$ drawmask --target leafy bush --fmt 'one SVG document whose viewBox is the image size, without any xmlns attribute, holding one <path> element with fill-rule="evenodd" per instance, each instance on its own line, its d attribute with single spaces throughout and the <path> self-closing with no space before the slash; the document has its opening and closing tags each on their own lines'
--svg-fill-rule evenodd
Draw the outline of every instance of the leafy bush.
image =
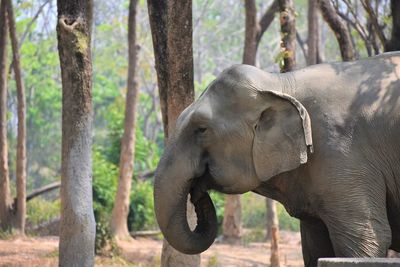
<svg viewBox="0 0 400 267">
<path fill-rule="evenodd" d="M 212 200 L 216 211 L 218 226 L 218 234 L 221 234 L 222 232 L 222 227 L 224 214 L 225 196 L 224 194 L 215 191 L 211 191 L 210 196 Z"/>
<path fill-rule="evenodd" d="M 94 211 L 96 220 L 99 220 L 101 216 L 106 216 L 111 213 L 113 206 L 115 196 L 117 187 L 118 173 L 117 166 L 107 161 L 98 148 L 95 148 L 92 155 L 93 159 L 93 199 Z"/>
<path fill-rule="evenodd" d="M 158 226 L 155 219 L 154 209 L 153 190 L 153 186 L 152 182 L 148 180 L 144 181 L 134 181 L 132 185 L 132 192 L 130 198 L 131 199 L 129 208 L 128 221 L 128 230 L 132 231 L 154 229 Z"/>
<path fill-rule="evenodd" d="M 37 197 L 27 202 L 26 218 L 28 224 L 37 225 L 47 221 L 60 215 L 60 200 L 58 199 L 54 201 L 48 201 L 40 197 Z"/>
<path fill-rule="evenodd" d="M 118 248 L 114 239 L 113 238 L 110 227 L 109 222 L 104 220 L 103 218 L 102 218 L 97 221 L 96 222 L 96 226 L 95 247 L 95 253 L 98 255 L 111 256 L 111 257 L 119 253 Z"/>
<path fill-rule="evenodd" d="M 246 228 L 258 228 L 262 229 L 266 227 L 266 203 L 265 197 L 251 193 L 247 193 L 242 196 L 242 214 L 243 226 Z M 277 209 L 280 229 L 284 230 L 297 231 L 300 229 L 299 222 L 296 218 L 291 217 L 286 211 L 284 207 L 279 203 L 277 203 Z"/>
</svg>

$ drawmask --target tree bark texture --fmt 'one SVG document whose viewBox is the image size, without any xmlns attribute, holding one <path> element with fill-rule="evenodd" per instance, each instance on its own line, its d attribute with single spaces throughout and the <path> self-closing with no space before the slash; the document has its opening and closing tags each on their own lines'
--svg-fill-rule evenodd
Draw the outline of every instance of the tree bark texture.
<svg viewBox="0 0 400 267">
<path fill-rule="evenodd" d="M 166 143 L 173 134 L 177 117 L 194 99 L 192 31 L 192 1 L 166 0 L 147 0 L 148 10 L 151 28 L 157 75 L 161 109 Z M 164 240 L 162 257 L 161 262 L 163 267 L 171 266 L 176 267 L 184 266 L 191 267 L 196 267 L 200 265 L 200 255 L 188 255 L 180 253 L 174 249 Z M 191 203 L 187 203 L 190 207 L 187 211 L 189 222 L 196 216 Z"/>
<path fill-rule="evenodd" d="M 223 238 L 225 242 L 232 243 L 239 243 L 242 233 L 242 217 L 241 206 L 240 195 L 226 195 L 225 198 L 224 214 L 223 223 Z"/>
<path fill-rule="evenodd" d="M 192 15 L 191 11 L 192 5 L 191 0 L 184 3 L 176 0 L 171 1 L 161 0 L 163 1 L 148 0 L 148 9 L 152 34 L 153 44 L 155 55 L 155 63 L 157 74 L 161 108 L 163 119 L 165 137 L 167 140 L 175 126 L 176 119 L 184 108 L 188 106 L 194 99 L 193 70 L 192 31 Z"/>
<path fill-rule="evenodd" d="M 113 235 L 119 239 L 126 239 L 130 238 L 127 221 L 129 210 L 129 206 L 131 186 L 133 171 L 135 144 L 136 112 L 138 89 L 136 78 L 137 55 L 136 34 L 136 13 L 138 0 L 130 0 L 128 23 L 128 66 L 127 91 L 125 108 L 124 131 L 121 143 L 121 150 L 119 168 L 119 182 L 112 213 L 111 224 L 111 228 Z"/>
<path fill-rule="evenodd" d="M 10 221 L 11 200 L 9 184 L 8 153 L 7 138 L 7 119 L 6 115 L 7 99 L 7 37 L 8 28 L 7 11 L 7 0 L 2 0 L 0 6 L 0 82 L 0 225 L 3 230 L 5 230 L 10 227 L 11 219 Z"/>
<path fill-rule="evenodd" d="M 391 6 L 392 22 L 392 26 L 391 39 L 386 43 L 385 47 L 385 51 L 395 51 L 400 50 L 400 1 L 396 0 L 391 0 Z"/>
<path fill-rule="evenodd" d="M 61 211 L 59 257 L 59 266 L 93 266 L 94 262 L 95 223 L 92 205 L 92 173 L 91 150 L 92 140 L 91 136 L 92 118 L 92 80 L 91 47 L 92 1 L 64 0 L 57 0 L 58 15 L 57 32 L 59 56 L 60 60 L 62 80 L 62 152 L 61 175 Z"/>
<path fill-rule="evenodd" d="M 243 64 L 256 65 L 256 60 L 257 50 L 262 37 L 265 32 L 271 24 L 275 16 L 275 14 L 278 10 L 278 0 L 275 0 L 263 15 L 259 21 L 257 21 L 257 10 L 255 0 L 245 0 L 245 39 L 243 57 Z"/>
<path fill-rule="evenodd" d="M 275 227 L 275 228 L 279 227 L 278 213 L 277 212 L 276 201 L 272 200 L 273 199 L 266 198 L 266 208 L 267 212 L 266 213 L 267 231 L 266 238 L 267 240 L 271 240 L 272 238 L 272 228 Z"/>
<path fill-rule="evenodd" d="M 279 230 L 277 226 L 272 226 L 271 231 L 271 254 L 270 259 L 271 267 L 280 267 L 280 263 L 279 246 Z"/>
<path fill-rule="evenodd" d="M 307 54 L 307 65 L 313 65 L 318 63 L 318 44 L 319 32 L 318 11 L 318 7 L 317 0 L 309 0 L 308 3 L 308 34 L 307 45 L 308 49 Z"/>
<path fill-rule="evenodd" d="M 293 0 L 280 0 L 279 3 L 280 16 L 281 34 L 281 51 L 283 58 L 284 63 L 282 69 L 281 67 L 281 72 L 287 72 L 293 70 L 295 66 L 295 50 L 296 38 L 295 17 Z"/>
<path fill-rule="evenodd" d="M 355 60 L 354 50 L 349 31 L 344 22 L 338 15 L 335 10 L 330 1 L 331 0 L 318 0 L 320 9 L 323 17 L 331 29 L 334 33 L 337 39 L 343 61 L 350 61 Z"/>
<path fill-rule="evenodd" d="M 257 10 L 255 0 L 245 0 L 245 37 L 243 57 L 243 64 L 256 65 L 257 42 L 256 40 L 257 32 L 259 28 L 257 20 Z"/>
<path fill-rule="evenodd" d="M 9 24 L 10 36 L 13 54 L 13 66 L 16 83 L 18 104 L 17 110 L 18 116 L 17 152 L 16 159 L 16 179 L 17 199 L 15 207 L 14 205 L 15 220 L 13 225 L 20 234 L 24 234 L 25 230 L 26 206 L 26 103 L 24 83 L 23 83 L 18 41 L 16 31 L 15 19 L 11 0 L 7 0 L 7 11 Z"/>
</svg>

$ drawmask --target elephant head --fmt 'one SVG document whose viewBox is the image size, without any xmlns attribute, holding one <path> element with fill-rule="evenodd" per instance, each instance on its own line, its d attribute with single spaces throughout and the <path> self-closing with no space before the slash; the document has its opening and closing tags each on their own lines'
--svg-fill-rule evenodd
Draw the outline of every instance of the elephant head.
<svg viewBox="0 0 400 267">
<path fill-rule="evenodd" d="M 245 65 L 236 65 L 224 71 L 217 79 L 213 81 L 196 102 L 184 110 L 178 119 L 174 133 L 157 168 L 154 189 L 155 207 L 156 215 L 160 228 L 168 242 L 179 251 L 189 254 L 199 253 L 207 249 L 215 239 L 217 227 L 215 211 L 207 190 L 212 189 L 227 193 L 242 193 L 255 189 L 262 182 L 280 173 L 294 169 L 307 161 L 307 146 L 312 146 L 310 119 L 306 110 L 298 100 L 281 92 L 283 81 L 276 75 L 266 73 L 254 67 Z M 197 226 L 194 232 L 190 230 L 186 217 L 186 201 L 190 193 L 197 215 Z"/>
</svg>

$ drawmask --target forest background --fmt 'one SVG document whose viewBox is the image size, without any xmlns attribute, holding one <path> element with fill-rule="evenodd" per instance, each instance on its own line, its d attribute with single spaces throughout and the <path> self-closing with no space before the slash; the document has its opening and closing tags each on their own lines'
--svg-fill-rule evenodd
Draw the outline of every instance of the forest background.
<svg viewBox="0 0 400 267">
<path fill-rule="evenodd" d="M 27 161 L 27 193 L 60 180 L 61 144 L 61 116 L 62 98 L 60 65 L 58 53 L 56 29 L 57 9 L 55 0 L 36 1 L 30 0 L 14 1 L 17 34 L 19 39 L 22 70 L 26 93 Z M 99 235 L 107 231 L 118 183 L 121 138 L 124 130 L 124 109 L 127 86 L 128 58 L 127 26 L 129 1 L 125 0 L 94 1 L 94 10 L 92 40 L 94 122 L 93 127 L 93 191 L 95 215 Z M 136 73 L 139 91 L 137 114 L 134 172 L 128 218 L 129 231 L 156 230 L 157 226 L 154 215 L 152 174 L 163 151 L 164 140 L 151 35 L 146 1 L 139 1 L 137 9 L 137 37 L 138 59 Z M 243 1 L 231 0 L 223 1 L 193 0 L 193 45 L 195 92 L 197 97 L 222 70 L 234 64 L 242 63 L 245 34 L 245 5 Z M 266 71 L 279 72 L 282 59 L 280 27 L 279 20 L 275 18 L 260 41 L 255 64 Z M 17 93 L 15 83 L 9 81 L 7 107 L 8 158 L 11 182 L 11 191 L 15 196 L 17 134 L 18 130 Z M 368 28 L 367 14 L 359 1 L 352 1 L 352 10 L 347 6 L 348 1 L 332 1 L 337 10 L 352 20 L 347 22 L 354 48 L 355 58 L 362 58 L 383 50 L 373 51 L 366 49 L 365 41 L 351 21 L 357 21 Z M 53 191 L 27 202 L 27 230 L 59 217 L 60 207 L 59 192 Z M 242 227 L 255 229 L 249 238 L 256 239 L 265 237 L 259 233 L 265 229 L 266 219 L 265 200 L 251 192 L 242 196 Z M 296 69 L 307 65 L 305 44 L 308 34 L 308 0 L 296 0 L 295 4 L 296 26 L 298 44 L 296 48 Z M 342 61 L 336 37 L 323 19 L 319 19 L 319 54 L 322 62 Z M 391 31 L 390 1 L 371 1 L 382 31 L 388 36 Z M 279 204 L 278 211 L 280 229 L 298 231 L 299 223 L 285 212 L 283 207 Z M 216 192 L 211 195 L 215 204 L 220 226 L 223 221 L 225 198 Z M 256 1 L 259 18 L 275 1 Z M 12 55 L 10 50 L 8 63 L 12 63 Z"/>
</svg>

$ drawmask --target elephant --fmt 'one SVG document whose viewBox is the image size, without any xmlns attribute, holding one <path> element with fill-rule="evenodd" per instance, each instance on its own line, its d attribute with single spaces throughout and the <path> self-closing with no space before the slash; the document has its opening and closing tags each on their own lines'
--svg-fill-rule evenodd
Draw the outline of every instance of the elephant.
<svg viewBox="0 0 400 267">
<path fill-rule="evenodd" d="M 214 190 L 228 194 L 239 194 L 251 191 L 279 201 L 290 215 L 300 220 L 302 249 L 305 266 L 316 266 L 319 257 L 385 257 L 390 249 L 400 252 L 400 52 L 392 52 L 351 62 L 324 63 L 285 73 L 268 73 L 251 65 L 235 65 L 223 71 L 204 91 L 199 98 L 184 110 L 177 119 L 175 130 L 170 138 L 156 170 L 154 185 L 155 214 L 161 231 L 168 242 L 176 249 L 187 254 L 197 254 L 207 249 L 213 242 L 217 233 L 217 223 L 214 206 L 207 191 Z M 194 206 L 197 216 L 197 225 L 194 230 L 190 229 L 187 222 L 186 202 L 189 197 Z"/>
</svg>

